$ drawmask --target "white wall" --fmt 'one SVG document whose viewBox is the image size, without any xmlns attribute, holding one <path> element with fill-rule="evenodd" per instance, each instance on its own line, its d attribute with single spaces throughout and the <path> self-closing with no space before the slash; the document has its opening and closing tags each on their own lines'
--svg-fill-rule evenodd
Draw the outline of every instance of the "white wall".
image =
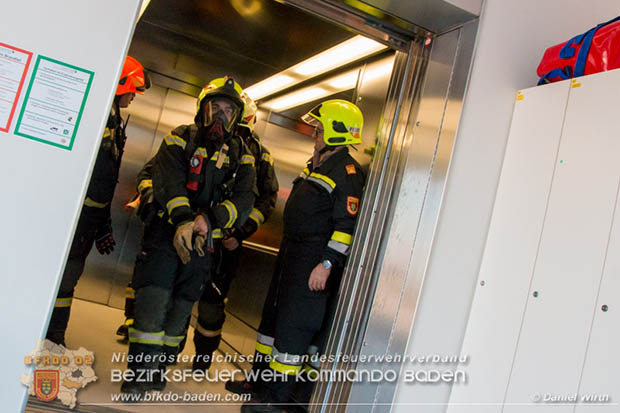
<svg viewBox="0 0 620 413">
<path fill-rule="evenodd" d="M 4 1 L 1 8 L 3 17 L 1 42 L 33 52 L 30 73 L 39 54 L 95 72 L 73 148 L 69 151 L 12 134 L 17 121 L 14 117 L 9 133 L 0 132 L 2 147 L 0 154 L 2 199 L 0 210 L 3 224 L 0 245 L 0 272 L 4 290 L 0 304 L 2 340 L 0 346 L 2 365 L 0 372 L 0 398 L 3 412 L 22 411 L 27 388 L 20 383 L 20 375 L 25 371 L 24 356 L 36 346 L 38 338 L 44 336 L 49 314 L 53 304 L 78 212 L 80 208 L 96 150 L 100 141 L 138 10 L 139 0 L 110 0 L 104 1 L 65 0 L 61 2 L 38 0 Z M 23 100 L 30 77 L 29 73 L 21 95 Z"/>
<path fill-rule="evenodd" d="M 580 0 L 547 0 L 543 2 L 532 0 L 511 1 L 501 0 L 486 0 L 483 9 L 473 64 L 436 233 L 424 284 L 406 354 L 424 355 L 429 354 L 456 355 L 460 353 L 491 215 L 517 90 L 535 85 L 538 80 L 535 71 L 544 50 L 617 15 L 619 10 L 617 0 L 600 0 L 588 2 Z M 420 408 L 426 413 L 445 412 L 451 389 L 449 385 L 413 385 L 400 382 L 394 403 L 438 403 Z M 413 406 L 401 404 L 393 407 L 392 412 L 409 412 Z M 421 368 L 409 365 L 404 368 Z"/>
</svg>

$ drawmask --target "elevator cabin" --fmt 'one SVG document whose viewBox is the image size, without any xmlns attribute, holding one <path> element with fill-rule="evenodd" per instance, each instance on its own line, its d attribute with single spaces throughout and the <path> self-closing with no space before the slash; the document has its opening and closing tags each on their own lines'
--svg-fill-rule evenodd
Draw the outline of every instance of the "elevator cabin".
<svg viewBox="0 0 620 413">
<path fill-rule="evenodd" d="M 367 180 L 350 257 L 342 281 L 326 354 L 386 353 L 387 349 L 404 351 L 422 278 L 407 277 L 409 265 L 419 265 L 428 254 L 463 98 L 478 17 L 448 1 L 426 2 L 390 1 L 242 0 L 152 0 L 137 23 L 128 54 L 138 59 L 151 74 L 152 88 L 135 100 L 122 116 L 130 115 L 127 131 L 128 138 L 112 208 L 116 250 L 107 257 L 91 252 L 74 297 L 122 310 L 144 227 L 134 211 L 124 206 L 136 193 L 136 174 L 158 149 L 164 136 L 178 125 L 194 123 L 196 98 L 204 85 L 214 78 L 231 74 L 258 103 L 256 131 L 272 155 L 280 188 L 275 213 L 243 246 L 242 260 L 229 292 L 221 351 L 230 354 L 253 354 L 258 325 L 282 235 L 282 212 L 294 180 L 313 153 L 312 129 L 301 122 L 300 116 L 324 99 L 339 98 L 356 103 L 364 113 L 363 143 L 349 153 L 366 169 Z M 393 399 L 395 383 L 323 383 L 315 386 L 310 411 L 345 411 L 336 403 L 389 403 Z M 355 363 L 326 363 L 321 368 L 356 368 Z M 100 335 L 114 340 L 114 330 Z M 68 346 L 80 346 L 69 337 Z M 116 325 L 123 323 L 121 311 Z"/>
</svg>

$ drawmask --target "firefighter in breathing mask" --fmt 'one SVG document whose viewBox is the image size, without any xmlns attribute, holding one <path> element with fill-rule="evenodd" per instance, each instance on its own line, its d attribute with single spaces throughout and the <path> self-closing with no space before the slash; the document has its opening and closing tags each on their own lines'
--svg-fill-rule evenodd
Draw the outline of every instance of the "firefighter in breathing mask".
<svg viewBox="0 0 620 413">
<path fill-rule="evenodd" d="M 165 137 L 152 163 L 152 188 L 156 213 L 146 224 L 141 251 L 137 257 L 132 284 L 135 291 L 135 320 L 129 331 L 129 351 L 130 359 L 128 368 L 147 381 L 125 380 L 120 390 L 129 393 L 142 393 L 152 390 L 162 390 L 166 382 L 163 372 L 175 359 L 194 302 L 200 298 L 205 282 L 209 279 L 213 245 L 240 220 L 245 221 L 252 210 L 256 175 L 253 157 L 241 139 L 234 134 L 234 128 L 240 120 L 244 110 L 241 87 L 229 76 L 212 80 L 202 91 L 198 99 L 195 124 L 179 126 Z"/>
</svg>

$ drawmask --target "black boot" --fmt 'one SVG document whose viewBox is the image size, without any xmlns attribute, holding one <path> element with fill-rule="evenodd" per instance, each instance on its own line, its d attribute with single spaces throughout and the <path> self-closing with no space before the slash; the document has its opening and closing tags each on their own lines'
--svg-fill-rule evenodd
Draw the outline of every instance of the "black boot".
<svg viewBox="0 0 620 413">
<path fill-rule="evenodd" d="M 260 393 L 260 386 L 256 383 L 251 382 L 244 380 L 238 381 L 230 380 L 225 383 L 225 389 L 233 393 L 240 394 L 249 394 L 252 400 L 256 399 Z"/>
<path fill-rule="evenodd" d="M 146 394 L 150 389 L 152 383 L 142 382 L 138 382 L 134 380 L 132 381 L 123 381 L 120 390 L 123 393 L 129 394 L 142 395 Z M 134 400 L 137 402 L 140 400 Z"/>
<path fill-rule="evenodd" d="M 166 366 L 164 365 L 160 365 L 160 369 L 153 372 L 153 379 L 151 387 L 152 390 L 160 392 L 164 390 L 168 381 L 165 378 Z"/>
<path fill-rule="evenodd" d="M 133 325 L 134 321 L 133 319 L 126 319 L 124 323 L 120 326 L 118 328 L 116 332 L 116 335 L 122 337 L 117 340 L 117 341 L 122 344 L 128 344 L 129 342 L 129 331 L 128 331 L 130 326 Z"/>
</svg>

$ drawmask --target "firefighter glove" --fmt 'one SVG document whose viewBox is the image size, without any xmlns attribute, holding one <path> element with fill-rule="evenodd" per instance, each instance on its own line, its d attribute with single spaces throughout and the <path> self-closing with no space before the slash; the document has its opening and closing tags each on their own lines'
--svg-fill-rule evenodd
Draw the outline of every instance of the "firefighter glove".
<svg viewBox="0 0 620 413">
<path fill-rule="evenodd" d="M 206 236 L 198 234 L 195 236 L 194 243 L 194 247 L 197 253 L 200 257 L 204 257 L 205 253 L 203 248 L 206 241 Z"/>
<path fill-rule="evenodd" d="M 189 263 L 190 259 L 190 253 L 192 250 L 192 240 L 194 221 L 188 221 L 178 226 L 173 240 L 173 244 L 177 252 L 177 253 L 183 264 Z"/>
<path fill-rule="evenodd" d="M 109 222 L 97 229 L 95 245 L 97 249 L 100 254 L 105 255 L 109 254 L 113 251 L 116 244 L 112 232 L 112 227 L 110 222 Z"/>
</svg>

